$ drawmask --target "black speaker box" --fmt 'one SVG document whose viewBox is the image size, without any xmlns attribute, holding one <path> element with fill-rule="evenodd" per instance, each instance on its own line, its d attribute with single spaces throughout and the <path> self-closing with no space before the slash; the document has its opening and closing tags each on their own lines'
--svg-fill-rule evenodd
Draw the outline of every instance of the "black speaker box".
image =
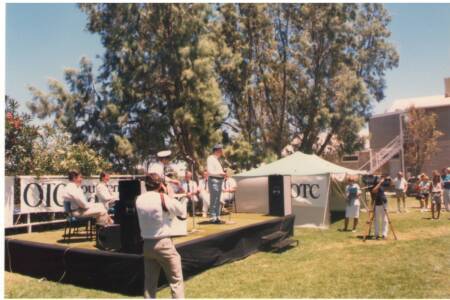
<svg viewBox="0 0 450 300">
<path fill-rule="evenodd" d="M 142 249 L 142 242 L 136 209 L 135 203 L 136 199 L 141 193 L 141 185 L 139 180 L 123 180 L 119 182 L 119 202 L 116 207 L 117 208 L 115 218 L 116 222 L 120 224 L 121 241 L 122 249 L 121 247 L 122 252 L 131 253 L 141 253 Z"/>
<path fill-rule="evenodd" d="M 121 250 L 122 246 L 121 245 L 121 229 L 119 224 L 112 224 L 114 225 L 103 226 L 99 226 L 97 229 L 96 248 L 103 250 Z"/>
<path fill-rule="evenodd" d="M 279 175 L 271 175 L 268 177 L 269 193 L 269 215 L 274 216 L 285 216 L 284 199 L 284 185 L 283 176 Z"/>
</svg>

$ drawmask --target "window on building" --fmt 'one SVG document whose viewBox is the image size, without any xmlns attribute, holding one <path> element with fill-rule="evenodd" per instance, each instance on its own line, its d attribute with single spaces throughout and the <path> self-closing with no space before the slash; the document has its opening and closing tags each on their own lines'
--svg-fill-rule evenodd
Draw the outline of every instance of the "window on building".
<svg viewBox="0 0 450 300">
<path fill-rule="evenodd" d="M 354 162 L 359 160 L 359 159 L 358 155 L 344 155 L 342 158 L 342 162 Z"/>
</svg>

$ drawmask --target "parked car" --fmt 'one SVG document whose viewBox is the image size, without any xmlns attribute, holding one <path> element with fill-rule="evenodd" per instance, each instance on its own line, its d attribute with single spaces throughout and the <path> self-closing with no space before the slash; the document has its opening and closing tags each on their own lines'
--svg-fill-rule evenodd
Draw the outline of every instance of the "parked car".
<svg viewBox="0 0 450 300">
<path fill-rule="evenodd" d="M 409 178 L 408 177 L 407 183 L 408 181 L 408 189 L 407 187 L 406 195 L 410 197 L 414 197 L 418 195 L 418 186 L 419 178 L 413 176 Z"/>
</svg>

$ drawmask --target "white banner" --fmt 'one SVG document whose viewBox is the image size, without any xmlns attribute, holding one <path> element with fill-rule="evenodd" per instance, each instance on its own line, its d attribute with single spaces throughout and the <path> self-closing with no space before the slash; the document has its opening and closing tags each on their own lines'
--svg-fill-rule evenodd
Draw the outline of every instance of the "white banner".
<svg viewBox="0 0 450 300">
<path fill-rule="evenodd" d="M 327 205 L 329 186 L 329 177 L 325 175 L 321 175 L 317 176 L 291 176 L 291 190 L 292 202 L 293 206 L 312 207 L 324 207 Z"/>
<path fill-rule="evenodd" d="M 311 227 L 327 227 L 329 224 L 329 212 L 328 204 L 330 177 L 327 175 L 320 175 L 316 176 L 291 176 L 291 183 L 292 211 L 295 216 L 295 225 Z"/>
<path fill-rule="evenodd" d="M 20 213 L 56 212 L 64 212 L 62 193 L 66 184 L 68 183 L 67 177 L 43 177 L 39 178 L 26 176 L 28 177 L 20 177 Z M 84 178 L 81 186 L 88 202 L 95 202 L 95 189 L 99 181 L 98 177 L 96 178 Z M 111 191 L 116 198 L 119 199 L 118 188 L 118 178 L 111 178 L 108 185 Z"/>
<path fill-rule="evenodd" d="M 14 177 L 12 176 L 5 176 L 5 212 L 4 210 L 5 217 L 5 221 L 4 226 L 7 227 L 13 226 L 14 203 Z"/>
</svg>

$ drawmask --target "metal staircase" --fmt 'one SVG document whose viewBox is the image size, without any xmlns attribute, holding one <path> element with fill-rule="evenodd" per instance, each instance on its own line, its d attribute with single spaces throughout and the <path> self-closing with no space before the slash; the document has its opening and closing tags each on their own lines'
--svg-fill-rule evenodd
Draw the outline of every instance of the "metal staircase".
<svg viewBox="0 0 450 300">
<path fill-rule="evenodd" d="M 369 171 L 368 169 L 369 174 L 372 174 L 401 151 L 402 145 L 402 140 L 399 134 L 384 147 L 375 153 L 371 153 L 370 158 L 364 165 L 359 168 L 361 170 L 367 169 L 369 165 Z"/>
</svg>

